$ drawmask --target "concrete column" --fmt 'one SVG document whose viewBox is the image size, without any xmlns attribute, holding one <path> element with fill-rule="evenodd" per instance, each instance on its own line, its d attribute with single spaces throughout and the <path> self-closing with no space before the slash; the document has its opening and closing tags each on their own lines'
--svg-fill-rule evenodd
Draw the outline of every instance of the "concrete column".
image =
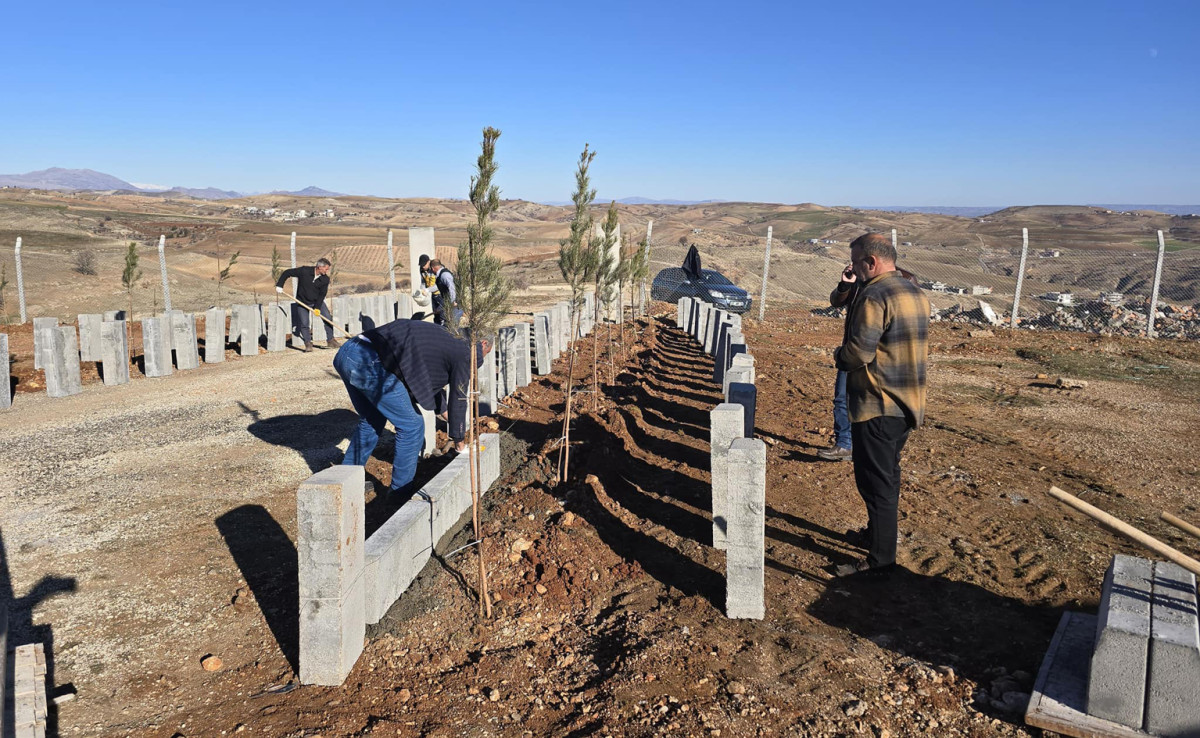
<svg viewBox="0 0 1200 738">
<path fill-rule="evenodd" d="M 363 308 L 361 296 L 346 296 L 346 304 L 348 323 L 348 332 L 352 335 L 356 335 L 360 333 L 364 330 L 363 319 Z"/>
<path fill-rule="evenodd" d="M 143 346 L 144 374 L 148 377 L 163 377 L 173 374 L 171 342 L 171 330 L 165 317 L 155 317 L 141 319 Z"/>
<path fill-rule="evenodd" d="M 726 614 L 730 618 L 761 619 L 765 616 L 764 590 L 766 446 L 761 440 L 739 438 L 731 443 L 727 458 L 728 490 L 726 562 L 727 590 Z"/>
<path fill-rule="evenodd" d="M 513 326 L 500 328 L 497 335 L 496 357 L 497 361 L 497 399 L 504 399 L 513 393 L 517 388 L 517 331 Z"/>
<path fill-rule="evenodd" d="M 365 632 L 364 587 L 363 577 L 365 520 L 364 507 L 364 470 L 363 466 L 339 465 L 322 470 L 301 484 L 297 494 L 297 521 L 298 537 L 300 681 L 304 684 L 340 685 L 351 671 L 363 648 Z"/>
<path fill-rule="evenodd" d="M 291 332 L 291 313 L 293 304 L 292 300 L 268 305 L 268 332 L 266 349 L 270 352 L 278 352 L 286 349 L 288 336 Z M 314 330 L 317 326 L 312 326 Z"/>
<path fill-rule="evenodd" d="M 725 386 L 723 389 L 723 395 L 727 403 L 732 401 L 729 388 L 733 383 L 739 383 L 752 384 L 749 368 L 739 366 L 732 366 L 727 371 L 725 377 Z"/>
<path fill-rule="evenodd" d="M 189 370 L 198 368 L 200 363 L 197 341 L 197 336 L 194 313 L 172 312 L 171 317 L 172 343 L 175 350 L 176 367 L 180 370 Z"/>
<path fill-rule="evenodd" d="M 233 309 L 238 329 L 239 355 L 245 357 L 258 355 L 258 318 L 259 312 L 256 305 L 235 305 Z"/>
<path fill-rule="evenodd" d="M 433 411 L 420 408 L 424 426 L 424 445 L 422 453 L 422 457 L 429 457 L 436 448 L 436 417 Z"/>
<path fill-rule="evenodd" d="M 519 323 L 514 326 L 516 334 L 514 349 L 515 353 L 516 387 L 524 387 L 532 381 L 532 372 L 530 346 L 530 323 Z"/>
<path fill-rule="evenodd" d="M 483 363 L 478 370 L 479 412 L 481 417 L 491 415 L 495 412 L 497 405 L 497 351 L 494 346 L 484 357 Z"/>
<path fill-rule="evenodd" d="M 723 550 L 726 548 L 728 489 L 729 480 L 727 470 L 729 445 L 736 439 L 743 437 L 743 412 L 741 406 L 725 403 L 716 406 L 710 413 L 710 468 L 711 474 L 712 544 L 715 548 Z"/>
<path fill-rule="evenodd" d="M 27 320 L 26 299 L 24 287 L 23 273 L 21 253 L 22 247 L 22 237 L 17 237 L 15 244 L 14 258 L 15 264 L 16 280 L 20 320 L 20 324 L 24 324 Z"/>
<path fill-rule="evenodd" d="M 561 334 L 559 313 L 556 305 L 547 310 L 549 322 L 548 341 L 551 362 L 561 355 L 562 349 L 559 338 Z"/>
<path fill-rule="evenodd" d="M 435 235 L 433 227 L 409 227 L 408 232 L 408 261 L 410 284 L 409 293 L 418 289 L 421 284 L 419 272 L 419 258 L 422 254 L 427 255 L 432 259 L 436 258 Z"/>
<path fill-rule="evenodd" d="M 1157 230 L 1158 250 L 1153 285 L 1148 311 L 1146 331 L 1147 337 L 1152 338 L 1156 337 L 1155 323 L 1165 249 L 1165 244 L 1163 232 Z"/>
<path fill-rule="evenodd" d="M 103 314 L 103 321 L 123 321 L 128 320 L 124 310 L 117 310 L 115 311 L 105 311 Z"/>
<path fill-rule="evenodd" d="M 376 296 L 377 304 L 377 313 L 381 321 L 380 325 L 392 322 L 396 319 L 396 305 L 394 300 L 392 300 L 389 294 L 381 294 Z"/>
<path fill-rule="evenodd" d="M 11 381 L 11 366 L 9 360 L 9 342 L 7 334 L 0 333 L 0 357 L 3 361 L 4 371 L 0 376 L 0 410 L 10 409 L 12 400 Z M 6 617 L 6 613 L 0 613 L 0 620 Z M 0 654 L 0 668 L 3 664 L 3 656 Z M 3 691 L 0 691 L 0 704 L 2 704 Z"/>
<path fill-rule="evenodd" d="M 101 339 L 100 335 L 103 318 L 102 314 L 78 314 L 77 321 L 79 336 L 81 361 L 101 362 Z"/>
<path fill-rule="evenodd" d="M 1200 736 L 1200 631 L 1198 623 L 1196 579 L 1192 573 L 1171 562 L 1155 561 L 1154 567 L 1145 714 L 1145 733 L 1163 736 Z"/>
<path fill-rule="evenodd" d="M 1028 252 L 1029 241 L 1027 228 L 1023 228 L 1022 232 L 1023 244 L 1019 264 L 1010 324 L 1012 328 L 1017 328 L 1019 319 L 1019 309 Z"/>
<path fill-rule="evenodd" d="M 1114 557 L 1105 576 L 1097 621 L 1097 631 L 1089 671 L 1087 701 L 1087 714 L 1139 730 L 1143 723 L 1150 628 L 1150 607 L 1153 577 L 1153 563 L 1145 559 L 1119 554 Z"/>
<path fill-rule="evenodd" d="M 714 309 L 710 320 L 706 328 L 705 338 L 703 343 L 705 352 L 711 355 L 715 355 L 715 348 L 719 327 L 724 320 L 727 314 L 724 310 Z"/>
<path fill-rule="evenodd" d="M 160 235 L 157 248 L 160 268 L 165 311 L 169 313 L 172 309 L 170 289 L 165 257 L 165 235 Z"/>
<path fill-rule="evenodd" d="M 47 394 L 51 397 L 63 397 L 81 393 L 79 357 L 77 346 L 76 330 L 74 326 L 57 326 L 43 329 L 43 343 L 42 358 L 44 367 Z"/>
<path fill-rule="evenodd" d="M 717 324 L 712 344 L 713 366 L 713 380 L 715 384 L 723 385 L 723 378 L 727 363 L 727 353 L 728 333 L 732 326 L 732 322 L 723 318 Z"/>
<path fill-rule="evenodd" d="M 550 340 L 550 317 L 547 312 L 535 313 L 533 327 L 534 357 L 534 367 L 537 374 L 543 376 L 551 374 L 551 356 L 552 350 Z"/>
<path fill-rule="evenodd" d="M 736 355 L 731 362 L 724 378 L 723 394 L 728 398 L 729 384 L 735 381 L 756 384 L 756 375 L 754 363 L 754 358 L 751 354 L 742 352 Z M 735 371 L 737 378 L 733 379 Z"/>
<path fill-rule="evenodd" d="M 767 289 L 770 264 L 771 248 L 771 244 L 773 232 L 773 226 L 768 227 L 766 244 L 764 256 L 764 261 L 762 281 L 759 306 L 759 321 L 764 319 L 766 303 L 766 293 Z"/>
<path fill-rule="evenodd" d="M 743 408 L 744 414 L 744 438 L 754 438 L 757 393 L 756 386 L 748 383 L 734 382 L 729 385 L 728 402 L 739 405 Z"/>
<path fill-rule="evenodd" d="M 44 369 L 43 355 L 52 339 L 45 338 L 50 335 L 46 330 L 59 327 L 59 320 L 55 317 L 35 317 L 33 320 L 34 342 L 34 369 Z"/>
<path fill-rule="evenodd" d="M 399 293 L 396 305 L 396 313 L 397 319 L 411 319 L 414 309 L 414 304 L 411 295 L 406 293 Z"/>
<path fill-rule="evenodd" d="M 227 343 L 232 344 L 237 343 L 240 338 L 240 329 L 238 325 L 238 321 L 240 316 L 240 312 L 237 305 L 232 305 L 230 311 L 230 317 L 228 325 Z"/>
<path fill-rule="evenodd" d="M 349 323 L 347 301 L 348 297 L 340 295 L 332 298 L 332 303 L 330 307 L 334 324 L 344 331 Z M 342 336 L 335 331 L 335 335 L 340 338 Z"/>
<path fill-rule="evenodd" d="M 127 324 L 123 319 L 115 321 L 104 321 L 101 325 L 101 355 L 103 382 L 106 386 L 111 386 L 129 383 L 130 378 Z"/>
<path fill-rule="evenodd" d="M 205 363 L 218 363 L 223 362 L 226 342 L 225 323 L 225 311 L 220 308 L 211 308 L 205 312 Z"/>
</svg>

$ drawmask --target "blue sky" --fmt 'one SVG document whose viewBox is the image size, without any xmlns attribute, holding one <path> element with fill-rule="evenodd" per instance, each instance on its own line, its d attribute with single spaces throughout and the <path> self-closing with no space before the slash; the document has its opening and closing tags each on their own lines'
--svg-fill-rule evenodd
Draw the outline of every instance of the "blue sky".
<svg viewBox="0 0 1200 738">
<path fill-rule="evenodd" d="M 16 3 L 5 10 L 5 62 L 0 68 L 0 172 L 15 173 L 55 166 L 98 169 L 134 182 L 245 190 L 296 189 L 312 184 L 339 191 L 387 196 L 465 196 L 483 125 L 500 127 L 498 184 L 507 198 L 568 200 L 575 160 L 586 141 L 598 152 L 592 171 L 601 198 L 635 197 L 874 205 L 994 205 L 1068 203 L 1200 203 L 1200 2 L 967 2 L 804 2 L 416 3 Z"/>
</svg>

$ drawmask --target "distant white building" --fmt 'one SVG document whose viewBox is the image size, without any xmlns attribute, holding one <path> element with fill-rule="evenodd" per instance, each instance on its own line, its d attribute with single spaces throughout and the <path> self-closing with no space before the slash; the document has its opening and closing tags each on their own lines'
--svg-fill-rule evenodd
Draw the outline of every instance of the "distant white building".
<svg viewBox="0 0 1200 738">
<path fill-rule="evenodd" d="M 1038 298 L 1042 300 L 1065 306 L 1074 306 L 1074 294 L 1067 292 L 1048 292 Z"/>
<path fill-rule="evenodd" d="M 972 295 L 987 295 L 992 294 L 994 288 L 980 285 L 972 285 L 970 293 Z"/>
<path fill-rule="evenodd" d="M 1038 253 L 1039 258 L 1057 258 L 1061 256 L 1061 252 L 1058 250 L 1045 250 Z"/>
<path fill-rule="evenodd" d="M 1100 301 L 1113 306 L 1119 306 L 1123 304 L 1124 300 L 1124 294 L 1119 292 L 1105 292 L 1100 294 Z"/>
</svg>

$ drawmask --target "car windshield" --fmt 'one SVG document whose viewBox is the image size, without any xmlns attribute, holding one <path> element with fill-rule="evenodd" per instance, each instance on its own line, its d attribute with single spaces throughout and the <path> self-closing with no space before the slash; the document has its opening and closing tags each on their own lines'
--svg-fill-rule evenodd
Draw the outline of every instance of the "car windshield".
<svg viewBox="0 0 1200 738">
<path fill-rule="evenodd" d="M 704 270 L 706 282 L 717 285 L 732 285 L 733 283 L 724 276 L 718 272 L 710 270 Z"/>
</svg>

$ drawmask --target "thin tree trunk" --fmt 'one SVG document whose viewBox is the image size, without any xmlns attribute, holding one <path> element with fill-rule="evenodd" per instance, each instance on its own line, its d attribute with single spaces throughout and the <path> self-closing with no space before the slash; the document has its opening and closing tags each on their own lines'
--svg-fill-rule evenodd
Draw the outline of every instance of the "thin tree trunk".
<svg viewBox="0 0 1200 738">
<path fill-rule="evenodd" d="M 492 615 L 490 598 L 488 593 L 484 555 L 484 545 L 480 523 L 480 464 L 477 428 L 478 411 L 476 362 L 475 355 L 475 342 L 470 341 L 470 366 L 467 419 L 468 425 L 468 445 L 473 522 L 476 544 L 478 548 L 479 576 L 480 614 L 490 619 Z"/>
<path fill-rule="evenodd" d="M 599 394 L 598 386 L 599 382 L 598 336 L 593 336 L 593 381 L 592 412 L 598 412 Z M 596 319 L 598 323 L 600 319 L 600 301 L 596 300 Z"/>
<path fill-rule="evenodd" d="M 572 415 L 573 374 L 576 352 L 570 340 L 568 344 L 569 358 L 564 420 L 562 435 L 562 447 L 560 451 L 558 481 L 566 481 L 569 468 L 569 447 L 570 423 Z M 579 317 L 576 310 L 570 335 L 576 336 Z"/>
</svg>

